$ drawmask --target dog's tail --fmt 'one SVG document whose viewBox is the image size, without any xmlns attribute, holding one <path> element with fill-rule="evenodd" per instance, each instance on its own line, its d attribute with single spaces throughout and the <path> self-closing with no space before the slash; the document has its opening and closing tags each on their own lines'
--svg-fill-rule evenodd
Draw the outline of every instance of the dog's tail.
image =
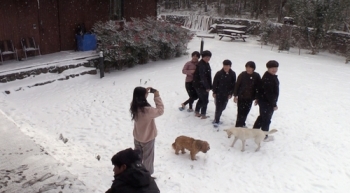
<svg viewBox="0 0 350 193">
<path fill-rule="evenodd" d="M 173 149 L 176 150 L 176 148 L 175 141 L 172 145 Z"/>
<path fill-rule="evenodd" d="M 266 135 L 275 133 L 279 130 L 273 129 L 271 130 L 266 132 L 265 130 L 264 132 Z"/>
</svg>

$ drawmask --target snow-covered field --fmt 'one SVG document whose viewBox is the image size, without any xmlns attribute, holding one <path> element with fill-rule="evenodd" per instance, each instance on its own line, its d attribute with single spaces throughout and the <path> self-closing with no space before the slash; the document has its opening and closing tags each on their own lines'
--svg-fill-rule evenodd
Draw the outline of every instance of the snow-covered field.
<svg viewBox="0 0 350 193">
<path fill-rule="evenodd" d="M 274 135 L 275 141 L 263 143 L 260 152 L 255 152 L 256 145 L 252 140 L 248 140 L 245 153 L 240 151 L 241 143 L 237 143 L 234 148 L 229 147 L 232 142 L 222 130 L 235 124 L 237 107 L 234 102 L 230 101 L 222 117 L 223 124 L 218 132 L 213 129 L 210 119 L 202 120 L 187 112 L 178 110 L 179 105 L 188 98 L 183 83 L 186 76 L 181 73 L 183 65 L 190 59 L 189 55 L 169 60 L 153 62 L 125 70 L 109 73 L 102 79 L 97 76 L 84 76 L 66 81 L 14 91 L 20 87 L 26 86 L 25 79 L 15 84 L 0 84 L 0 109 L 18 125 L 23 133 L 31 137 L 51 155 L 67 170 L 86 186 L 85 192 L 104 192 L 110 187 L 113 177 L 112 167 L 110 159 L 116 152 L 133 146 L 132 123 L 129 111 L 129 106 L 135 86 L 151 86 L 159 90 L 165 106 L 165 114 L 157 119 L 158 135 L 156 139 L 155 170 L 156 181 L 161 191 L 166 193 L 213 192 L 264 193 L 297 192 L 330 192 L 335 193 L 348 192 L 350 188 L 350 154 L 346 153 L 350 146 L 349 114 L 350 104 L 350 82 L 348 78 L 350 71 L 350 65 L 344 63 L 344 58 L 324 53 L 314 56 L 303 52 L 299 56 L 297 50 L 279 53 L 268 46 L 262 48 L 254 38 L 249 38 L 246 42 L 214 39 L 205 39 L 204 47 L 213 53 L 211 60 L 212 74 L 221 69 L 223 59 L 230 59 L 233 63 L 232 69 L 238 74 L 244 70 L 245 63 L 250 60 L 255 61 L 257 65 L 256 71 L 262 75 L 266 70 L 265 65 L 268 60 L 275 59 L 281 64 L 278 73 L 280 84 L 280 96 L 278 104 L 279 108 L 273 115 L 271 127 L 280 130 Z M 191 161 L 188 153 L 184 155 L 175 155 L 171 145 L 178 135 L 185 135 L 209 141 L 211 148 L 207 154 L 197 153 L 197 161 Z M 248 127 L 252 126 L 258 114 L 258 106 L 252 108 L 247 121 Z M 190 53 L 200 48 L 200 38 L 193 38 L 188 47 Z M 211 96 L 207 115 L 214 116 L 214 105 Z M 59 138 L 60 133 L 69 141 L 64 144 Z M 153 100 L 150 95 L 148 99 L 153 106 Z M 4 94 L 5 90 L 11 91 L 10 95 Z M 96 158 L 97 154 L 102 158 L 99 162 Z M 44 78 L 43 74 L 36 79 Z M 64 188 L 62 192 L 70 192 Z"/>
</svg>

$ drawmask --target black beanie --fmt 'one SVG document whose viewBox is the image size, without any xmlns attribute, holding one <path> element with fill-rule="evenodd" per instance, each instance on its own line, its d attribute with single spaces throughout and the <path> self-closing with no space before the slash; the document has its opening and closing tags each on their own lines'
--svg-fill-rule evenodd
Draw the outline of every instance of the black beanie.
<svg viewBox="0 0 350 193">
<path fill-rule="evenodd" d="M 252 61 L 248 61 L 245 66 L 245 67 L 249 67 L 254 69 L 255 71 L 256 67 L 256 66 L 254 62 Z"/>
<path fill-rule="evenodd" d="M 229 60 L 224 60 L 223 63 L 223 65 L 227 65 L 232 66 L 232 62 Z"/>
<path fill-rule="evenodd" d="M 279 67 L 279 63 L 278 62 L 274 60 L 271 60 L 267 62 L 266 67 L 269 68 Z"/>
<path fill-rule="evenodd" d="M 111 160 L 113 165 L 117 165 L 119 167 L 124 164 L 128 167 L 130 167 L 130 165 L 138 161 L 141 161 L 140 152 L 138 149 L 132 150 L 134 149 L 129 148 L 124 150 L 123 150 L 114 155 Z"/>
<path fill-rule="evenodd" d="M 206 50 L 202 52 L 201 55 L 202 58 L 207 56 L 211 57 L 212 55 L 212 53 L 210 51 Z"/>
<path fill-rule="evenodd" d="M 194 55 L 198 57 L 199 59 L 200 57 L 200 53 L 198 51 L 194 51 L 191 56 L 193 57 Z"/>
</svg>

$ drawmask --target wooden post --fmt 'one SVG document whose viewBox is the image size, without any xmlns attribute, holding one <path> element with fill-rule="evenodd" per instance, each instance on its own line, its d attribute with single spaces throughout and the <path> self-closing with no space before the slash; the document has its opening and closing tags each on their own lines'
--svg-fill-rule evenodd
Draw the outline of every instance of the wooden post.
<svg viewBox="0 0 350 193">
<path fill-rule="evenodd" d="M 204 44 L 204 38 L 201 38 L 200 54 L 201 53 L 202 55 Z"/>
<path fill-rule="evenodd" d="M 103 51 L 100 51 L 99 64 L 100 74 L 100 78 L 103 78 L 104 76 L 104 66 L 103 55 Z"/>
</svg>

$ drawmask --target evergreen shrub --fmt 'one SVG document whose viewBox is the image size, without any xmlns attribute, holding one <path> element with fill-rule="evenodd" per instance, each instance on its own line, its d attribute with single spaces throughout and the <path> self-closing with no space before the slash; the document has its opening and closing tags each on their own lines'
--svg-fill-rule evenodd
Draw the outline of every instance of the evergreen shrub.
<svg viewBox="0 0 350 193">
<path fill-rule="evenodd" d="M 116 23 L 115 21 L 99 22 L 95 23 L 93 29 L 97 37 L 98 45 L 97 51 L 103 51 L 106 63 L 104 63 L 110 67 L 112 66 L 118 69 L 120 69 L 133 66 L 137 64 L 144 64 L 151 60 L 155 61 L 161 59 L 168 59 L 180 56 L 187 53 L 187 44 L 192 39 L 193 35 L 190 31 L 179 26 L 167 22 L 156 20 L 156 18 L 150 17 L 142 19 L 132 18 L 132 22 L 120 23 Z"/>
</svg>

